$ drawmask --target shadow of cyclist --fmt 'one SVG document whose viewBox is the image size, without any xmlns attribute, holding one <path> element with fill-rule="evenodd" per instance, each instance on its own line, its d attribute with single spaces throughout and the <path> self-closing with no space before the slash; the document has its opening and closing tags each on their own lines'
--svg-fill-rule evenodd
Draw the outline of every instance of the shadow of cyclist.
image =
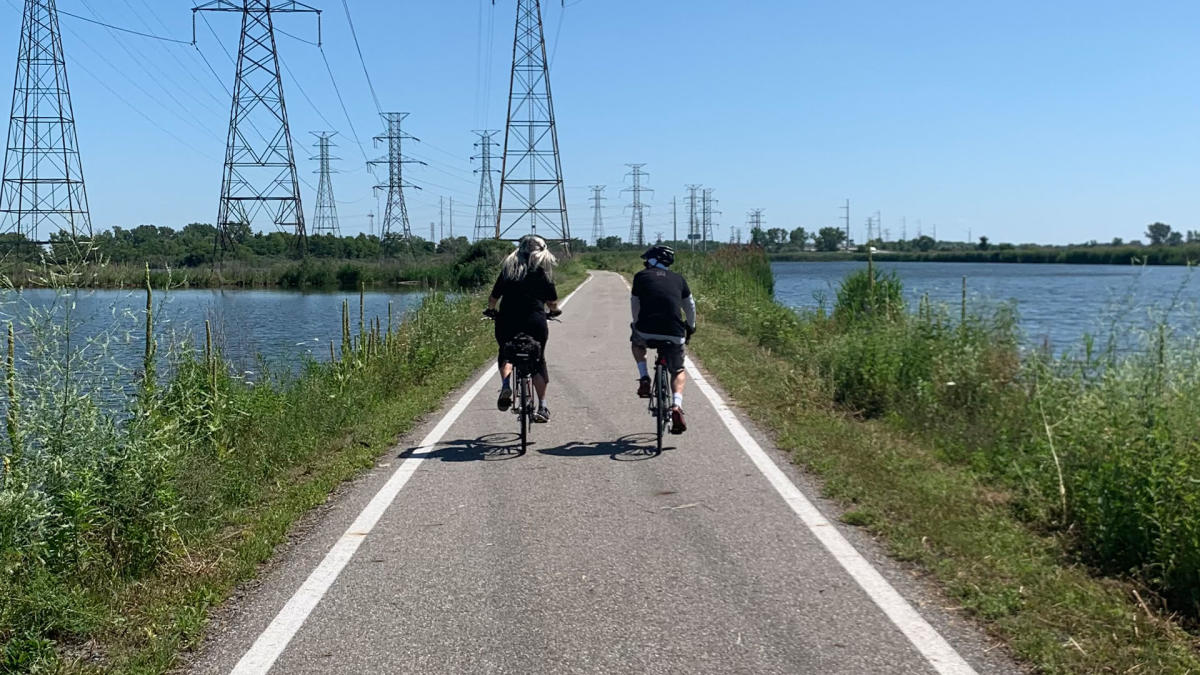
<svg viewBox="0 0 1200 675">
<path fill-rule="evenodd" d="M 519 434 L 513 433 L 496 433 L 482 436 L 475 439 L 463 439 L 441 443 L 432 451 L 424 453 L 417 452 L 420 448 L 410 448 L 400 453 L 399 458 L 414 457 L 424 459 L 436 459 L 446 462 L 499 461 L 521 457 Z"/>
<path fill-rule="evenodd" d="M 578 458 L 607 456 L 613 461 L 643 461 L 660 456 L 656 446 L 657 436 L 650 433 L 640 433 L 625 436 L 612 441 L 605 441 L 590 443 L 578 443 L 574 442 L 538 451 L 540 454 L 559 457 Z M 672 447 L 665 447 L 663 451 L 675 449 Z"/>
</svg>

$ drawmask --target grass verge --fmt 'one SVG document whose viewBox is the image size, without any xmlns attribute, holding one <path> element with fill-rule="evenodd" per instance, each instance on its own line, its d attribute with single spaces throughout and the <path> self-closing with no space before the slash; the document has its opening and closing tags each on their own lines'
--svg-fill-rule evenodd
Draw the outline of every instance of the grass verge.
<svg viewBox="0 0 1200 675">
<path fill-rule="evenodd" d="M 477 295 L 451 299 L 435 294 L 395 329 L 362 317 L 354 335 L 349 307 L 344 305 L 342 347 L 330 363 L 309 363 L 299 377 L 253 384 L 230 377 L 216 353 L 175 358 L 171 377 L 160 385 L 154 376 L 155 344 L 147 344 L 144 376 L 127 416 L 101 409 L 96 402 L 108 381 L 90 387 L 88 373 L 97 344 L 70 335 L 69 303 L 31 320 L 19 369 L 9 358 L 8 425 L 0 460 L 0 670 L 7 672 L 164 672 L 174 665 L 180 652 L 199 643 L 211 609 L 225 601 L 238 584 L 253 577 L 302 514 L 325 502 L 334 488 L 372 466 L 377 458 L 495 352 L 489 325 L 479 319 L 482 302 Z M 568 263 L 559 279 L 564 293 L 583 280 L 581 267 Z M 152 334 L 149 299 L 145 331 Z"/>
<path fill-rule="evenodd" d="M 897 306 L 894 279 L 845 287 L 834 316 L 799 316 L 771 301 L 769 271 L 756 263 L 740 271 L 738 259 L 684 260 L 681 265 L 698 297 L 704 323 L 692 346 L 696 354 L 744 410 L 771 432 L 799 465 L 822 478 L 826 493 L 847 507 L 844 520 L 878 534 L 895 557 L 915 563 L 932 575 L 954 600 L 1004 642 L 1020 660 L 1049 673 L 1185 672 L 1200 669 L 1197 642 L 1139 581 L 1141 572 L 1105 576 L 1083 561 L 1093 556 L 1077 529 L 1053 524 L 1082 521 L 1086 514 L 1106 512 L 1117 492 L 1101 505 L 1081 500 L 1095 457 L 1058 426 L 1059 452 L 1068 452 L 1057 480 L 1048 453 L 1033 442 L 1044 439 L 1042 428 L 1027 433 L 1030 405 L 1056 411 L 1081 399 L 1107 401 L 1108 389 L 1094 389 L 1085 397 L 1042 398 L 1038 386 L 1018 387 L 1032 370 L 1042 383 L 1067 381 L 1076 375 L 1054 373 L 1043 361 L 1020 362 L 1004 339 L 1005 327 L 988 326 L 963 312 L 964 322 L 954 325 L 928 306 L 911 318 Z M 1066 509 L 1059 508 L 1060 492 L 1043 489 L 1046 484 L 1067 487 Z M 1112 447 L 1120 429 L 1109 428 L 1101 441 Z M 1039 467 L 1051 475 L 1030 477 L 1027 472 Z M 1160 447 L 1155 456 L 1173 457 L 1171 448 Z M 1119 389 L 1112 389 L 1112 402 L 1124 400 Z"/>
<path fill-rule="evenodd" d="M 1033 532 L 1010 514 L 1007 496 L 979 482 L 968 470 L 941 462 L 925 443 L 894 431 L 884 422 L 858 420 L 825 406 L 813 406 L 813 391 L 795 373 L 792 365 L 724 325 L 707 321 L 692 350 L 745 412 L 775 435 L 779 447 L 791 454 L 795 462 L 822 479 L 826 494 L 847 507 L 845 521 L 866 527 L 883 540 L 893 557 L 920 565 L 965 609 L 1007 644 L 1018 658 L 1047 673 L 1185 672 L 1200 669 L 1196 639 L 1167 618 L 1140 608 L 1131 583 L 1096 578 L 1082 565 L 1073 564 L 1057 538 Z"/>
</svg>

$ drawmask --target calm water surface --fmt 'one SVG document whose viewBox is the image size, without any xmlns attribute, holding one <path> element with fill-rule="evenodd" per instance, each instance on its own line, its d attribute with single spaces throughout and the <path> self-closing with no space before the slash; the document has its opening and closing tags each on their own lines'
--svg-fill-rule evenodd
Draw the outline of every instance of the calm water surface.
<svg viewBox="0 0 1200 675">
<path fill-rule="evenodd" d="M 246 290 L 180 290 L 156 294 L 156 331 L 161 345 L 170 340 L 187 340 L 201 348 L 204 343 L 204 321 L 212 322 L 214 337 L 226 359 L 239 369 L 254 371 L 263 363 L 282 371 L 293 371 L 305 355 L 328 361 L 330 340 L 341 345 L 341 301 L 350 301 L 352 331 L 358 333 L 359 294 L 355 293 L 312 293 Z M 128 366 L 139 365 L 144 346 L 143 330 L 145 294 L 137 291 L 98 290 L 75 292 L 74 320 L 80 336 L 110 335 L 109 354 L 115 362 Z M 8 293 L 0 297 L 0 320 L 27 318 L 31 312 L 59 306 L 56 316 L 61 317 L 64 298 L 49 290 L 29 290 Z M 388 292 L 368 292 L 365 296 L 365 315 L 387 321 L 388 303 L 392 303 L 395 320 L 398 324 L 404 312 L 420 304 L 425 292 Z"/>
<path fill-rule="evenodd" d="M 963 276 L 967 277 L 969 307 L 982 308 L 1008 302 L 1015 303 L 1026 340 L 1040 344 L 1047 339 L 1057 351 L 1079 346 L 1085 333 L 1100 337 L 1148 326 L 1163 317 L 1179 332 L 1195 331 L 1198 327 L 1195 295 L 1197 282 L 1194 271 L 1185 267 L 1137 267 L 1129 266 L 957 263 L 877 263 L 884 272 L 895 272 L 903 283 L 906 297 L 913 307 L 926 292 L 935 303 L 948 303 L 957 311 L 961 298 Z M 866 262 L 775 262 L 776 296 L 782 303 L 798 308 L 833 307 L 839 282 L 852 271 L 866 267 Z"/>
</svg>

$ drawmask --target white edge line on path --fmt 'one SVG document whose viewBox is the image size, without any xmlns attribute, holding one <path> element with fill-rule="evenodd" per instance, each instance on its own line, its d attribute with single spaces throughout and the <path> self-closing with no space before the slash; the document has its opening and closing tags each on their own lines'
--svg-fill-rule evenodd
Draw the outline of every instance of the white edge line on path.
<svg viewBox="0 0 1200 675">
<path fill-rule="evenodd" d="M 231 671 L 232 675 L 263 675 L 269 671 L 356 552 L 362 543 L 429 453 L 433 451 L 442 438 L 493 376 L 493 369 L 488 367 L 421 442 L 419 447 L 401 464 L 295 593 Z M 559 306 L 564 307 L 592 278 L 591 273 Z"/>
<path fill-rule="evenodd" d="M 838 530 L 790 480 L 748 432 L 725 402 L 699 371 L 691 359 L 686 357 L 685 362 L 689 375 L 709 400 L 725 425 L 751 460 L 810 531 L 934 668 L 937 672 L 946 675 L 972 675 L 976 672 L 953 648 L 852 545 Z"/>
<path fill-rule="evenodd" d="M 938 673 L 945 675 L 977 675 L 975 671 L 962 657 L 853 546 L 840 532 L 791 481 L 741 423 L 731 408 L 701 373 L 691 358 L 687 356 L 685 363 L 688 374 L 712 405 L 718 416 L 753 463 L 817 539 Z"/>
</svg>

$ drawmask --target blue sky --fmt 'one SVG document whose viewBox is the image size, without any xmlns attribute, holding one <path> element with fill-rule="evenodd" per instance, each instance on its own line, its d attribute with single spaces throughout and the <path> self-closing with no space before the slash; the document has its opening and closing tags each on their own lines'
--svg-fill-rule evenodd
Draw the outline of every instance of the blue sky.
<svg viewBox="0 0 1200 675">
<path fill-rule="evenodd" d="M 671 233 L 671 199 L 692 182 L 716 189 L 721 240 L 755 208 L 765 208 L 768 226 L 816 228 L 837 223 L 847 197 L 856 238 L 861 238 L 866 218 L 878 211 L 891 235 L 933 232 L 944 240 L 986 235 L 995 241 L 1067 242 L 1141 237 L 1146 224 L 1159 219 L 1181 229 L 1199 229 L 1200 45 L 1200 2 L 883 2 L 570 0 L 543 6 L 573 232 L 587 237 L 593 224 L 587 185 L 608 184 L 605 220 L 608 234 L 628 234 L 626 162 L 645 162 L 653 194 L 647 232 Z M 211 222 L 215 219 L 229 109 L 228 95 L 193 48 L 119 34 L 63 16 L 65 47 L 94 226 Z M 456 233 L 469 232 L 479 183 L 472 173 L 473 128 L 503 128 L 516 0 L 442 0 L 349 0 L 383 109 L 410 112 L 407 129 L 424 141 L 410 149 L 430 167 L 412 167 L 410 178 L 426 189 L 409 195 L 414 230 L 427 233 L 441 197 L 453 197 Z M 281 56 L 291 71 L 284 81 L 308 217 L 315 202 L 311 131 L 331 127 L 341 133 L 335 187 L 344 232 L 364 231 L 377 204 L 362 158 L 379 156 L 368 139 L 382 130 L 338 0 L 310 0 L 324 11 L 325 49 L 363 147 L 355 142 L 316 47 L 280 35 Z M 174 0 L 57 0 L 60 9 L 136 29 L 189 40 L 192 3 Z M 230 87 L 239 26 L 235 14 L 209 17 L 220 43 L 201 21 L 199 47 Z M 21 0 L 0 0 L 0 65 L 16 56 Z M 278 26 L 299 37 L 315 39 L 315 20 L 303 14 L 278 18 Z"/>
</svg>

